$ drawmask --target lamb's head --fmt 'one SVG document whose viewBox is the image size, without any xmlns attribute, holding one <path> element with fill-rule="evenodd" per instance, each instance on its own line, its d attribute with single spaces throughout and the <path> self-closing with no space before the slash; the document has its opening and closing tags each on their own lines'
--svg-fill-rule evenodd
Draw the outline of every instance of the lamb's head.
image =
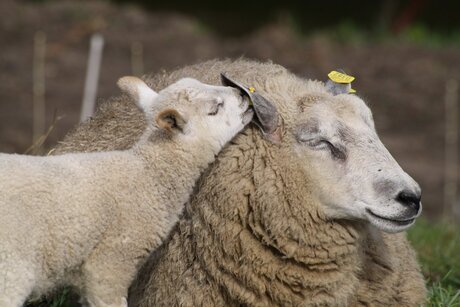
<svg viewBox="0 0 460 307">
<path fill-rule="evenodd" d="M 314 181 L 314 191 L 328 218 L 337 219 L 355 219 L 366 220 L 382 230 L 389 232 L 400 232 L 412 225 L 421 212 L 421 205 L 420 201 L 421 191 L 419 186 L 409 175 L 404 172 L 379 139 L 375 129 L 371 111 L 361 98 L 355 95 L 348 94 L 332 95 L 323 93 L 313 99 L 305 97 L 298 100 L 298 114 L 294 122 L 290 124 L 291 139 L 296 155 L 300 157 L 302 168 Z"/>
<path fill-rule="evenodd" d="M 239 91 L 233 88 L 221 86 L 214 86 L 202 83 L 195 79 L 185 78 L 179 80 L 157 93 L 145 84 L 141 79 L 134 77 L 122 77 L 118 83 L 119 87 L 133 98 L 137 103 L 139 107 L 146 115 L 148 125 L 153 129 L 161 129 L 169 137 L 192 144 L 199 145 L 210 144 L 215 154 L 252 120 L 253 112 L 249 107 L 249 101 L 241 95 Z"/>
</svg>

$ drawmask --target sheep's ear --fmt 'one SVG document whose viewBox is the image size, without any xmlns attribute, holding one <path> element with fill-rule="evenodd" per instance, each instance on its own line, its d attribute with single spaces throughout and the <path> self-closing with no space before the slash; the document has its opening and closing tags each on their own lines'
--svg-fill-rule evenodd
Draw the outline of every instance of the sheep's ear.
<svg viewBox="0 0 460 307">
<path fill-rule="evenodd" d="M 261 95 L 257 93 L 251 93 L 250 98 L 252 102 L 255 113 L 255 116 L 253 117 L 253 121 L 261 130 L 264 136 L 269 140 L 274 143 L 281 143 L 282 139 L 284 126 L 282 120 L 280 120 L 277 109 L 274 104 L 265 98 Z"/>
<path fill-rule="evenodd" d="M 186 120 L 184 118 L 177 110 L 173 109 L 165 109 L 160 112 L 156 117 L 156 122 L 159 128 L 160 128 L 172 133 L 176 133 L 180 132 L 183 133 L 186 124 Z"/>
<path fill-rule="evenodd" d="M 155 99 L 159 95 L 155 91 L 150 88 L 145 82 L 138 78 L 133 76 L 126 76 L 119 79 L 117 83 L 121 90 L 126 93 L 134 100 L 135 100 L 139 107 L 144 111 L 149 109 Z"/>
<path fill-rule="evenodd" d="M 233 87 L 239 89 L 242 94 L 247 96 L 250 100 L 255 113 L 252 122 L 256 124 L 260 129 L 265 138 L 274 143 L 278 144 L 282 142 L 284 130 L 284 123 L 277 110 L 276 106 L 270 101 L 257 92 L 255 88 L 246 86 L 228 77 L 223 73 L 221 73 L 221 81 L 223 85 Z"/>
</svg>

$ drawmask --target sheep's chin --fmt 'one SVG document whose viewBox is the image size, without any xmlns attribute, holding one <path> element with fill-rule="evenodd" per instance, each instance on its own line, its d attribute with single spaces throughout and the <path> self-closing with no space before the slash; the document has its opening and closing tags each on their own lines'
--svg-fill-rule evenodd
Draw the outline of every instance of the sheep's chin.
<svg viewBox="0 0 460 307">
<path fill-rule="evenodd" d="M 372 211 L 367 209 L 366 212 L 366 219 L 373 225 L 377 228 L 385 232 L 391 233 L 395 233 L 403 231 L 409 228 L 415 223 L 416 217 L 410 218 L 406 220 L 396 220 L 376 215 Z"/>
</svg>

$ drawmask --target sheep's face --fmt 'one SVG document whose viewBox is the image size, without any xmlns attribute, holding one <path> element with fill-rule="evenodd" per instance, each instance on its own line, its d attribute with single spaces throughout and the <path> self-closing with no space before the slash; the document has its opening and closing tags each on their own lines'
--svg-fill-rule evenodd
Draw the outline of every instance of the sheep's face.
<svg viewBox="0 0 460 307">
<path fill-rule="evenodd" d="M 408 175 L 403 171 L 381 142 L 376 132 L 371 112 L 364 102 L 355 95 L 344 94 L 321 99 L 307 107 L 303 106 L 301 113 L 293 127 L 293 134 L 296 152 L 301 158 L 303 170 L 313 176 L 316 187 L 315 192 L 320 201 L 327 216 L 334 219 L 358 219 L 367 221 L 384 231 L 391 232 L 403 231 L 412 225 L 421 212 L 420 196 L 421 192 L 419 185 Z"/>
<path fill-rule="evenodd" d="M 180 142 L 185 142 L 189 145 L 198 145 L 203 150 L 210 148 L 215 154 L 229 141 L 250 122 L 253 116 L 253 111 L 249 107 L 249 101 L 241 95 L 239 91 L 229 87 L 208 85 L 191 78 L 181 79 L 157 93 L 150 88 L 141 80 L 135 77 L 123 77 L 118 83 L 122 90 L 131 95 L 141 109 L 146 113 L 148 125 L 165 130 L 169 136 Z"/>
<path fill-rule="evenodd" d="M 238 90 L 229 87 L 208 85 L 191 78 L 186 78 L 178 81 L 160 92 L 157 103 L 161 106 L 175 109 L 180 115 L 182 119 L 182 124 L 179 137 L 185 141 L 199 144 L 210 143 L 216 152 L 219 150 L 251 121 L 253 114 L 252 109 L 249 109 L 249 101 L 241 95 Z"/>
</svg>

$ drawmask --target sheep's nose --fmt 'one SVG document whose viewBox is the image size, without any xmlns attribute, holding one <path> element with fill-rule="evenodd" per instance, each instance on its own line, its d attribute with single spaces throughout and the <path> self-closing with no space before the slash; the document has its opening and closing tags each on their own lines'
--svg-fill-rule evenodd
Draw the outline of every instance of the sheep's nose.
<svg viewBox="0 0 460 307">
<path fill-rule="evenodd" d="M 419 212 L 421 205 L 420 203 L 421 199 L 421 194 L 412 192 L 411 191 L 403 190 L 397 195 L 396 200 L 404 206 L 412 210 L 417 214 Z"/>
</svg>

